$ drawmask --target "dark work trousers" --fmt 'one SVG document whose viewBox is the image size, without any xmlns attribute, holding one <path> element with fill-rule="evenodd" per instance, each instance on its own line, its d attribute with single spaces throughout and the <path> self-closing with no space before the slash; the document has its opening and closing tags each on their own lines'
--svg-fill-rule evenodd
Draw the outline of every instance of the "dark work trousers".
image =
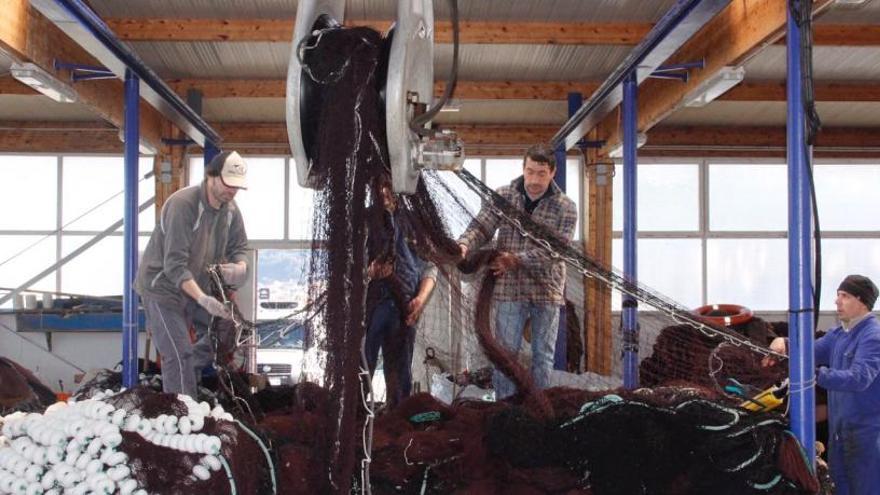
<svg viewBox="0 0 880 495">
<path fill-rule="evenodd" d="M 383 354 L 384 372 L 386 388 L 386 403 L 392 407 L 402 400 L 410 395 L 412 386 L 412 360 L 415 336 L 415 328 L 404 324 L 401 319 L 401 313 L 393 299 L 384 297 L 374 308 L 370 318 L 365 340 L 365 353 L 371 377 L 375 371 L 380 348 Z"/>
<path fill-rule="evenodd" d="M 203 309 L 190 300 L 182 306 L 149 296 L 142 296 L 141 300 L 145 310 L 146 322 L 158 350 L 162 357 L 161 367 L 164 393 L 180 393 L 197 398 L 197 385 L 202 369 L 211 364 L 213 360 L 213 350 L 208 329 L 211 318 Z M 192 342 L 189 331 L 191 323 L 196 329 L 196 343 Z"/>
</svg>

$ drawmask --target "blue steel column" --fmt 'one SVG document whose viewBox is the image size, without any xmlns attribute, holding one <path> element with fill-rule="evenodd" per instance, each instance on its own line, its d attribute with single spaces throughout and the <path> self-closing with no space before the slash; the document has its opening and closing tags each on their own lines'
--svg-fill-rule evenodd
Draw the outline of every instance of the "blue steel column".
<svg viewBox="0 0 880 495">
<path fill-rule="evenodd" d="M 205 142 L 203 156 L 204 161 L 204 165 L 207 166 L 210 162 L 216 155 L 220 153 L 220 150 L 216 147 L 214 143 L 206 140 Z"/>
<path fill-rule="evenodd" d="M 124 131 L 125 135 L 124 150 L 124 204 L 124 272 L 123 295 L 123 368 L 122 378 L 124 387 L 129 388 L 138 383 L 138 300 L 133 288 L 134 277 L 137 270 L 138 252 L 138 181 L 139 147 L 139 79 L 131 70 L 126 70 L 124 89 Z"/>
<path fill-rule="evenodd" d="M 628 281 L 635 284 L 637 280 L 637 114 L 638 84 L 634 70 L 623 81 L 623 100 L 622 104 L 623 118 L 623 219 L 624 230 L 623 234 L 624 274 Z M 626 389 L 638 388 L 638 323 L 637 300 L 623 293 L 622 323 L 623 351 L 623 384 Z"/>
<path fill-rule="evenodd" d="M 789 190 L 789 226 L 788 237 L 789 259 L 789 293 L 790 379 L 791 427 L 793 432 L 801 442 L 812 467 L 815 457 L 815 439 L 814 338 L 814 315 L 812 305 L 811 199 L 807 168 L 808 162 L 805 141 L 805 118 L 802 103 L 803 94 L 800 39 L 801 35 L 800 29 L 788 8 L 787 31 L 787 152 Z"/>
<path fill-rule="evenodd" d="M 565 371 L 567 370 L 567 343 L 568 329 L 567 314 L 564 304 L 560 309 L 560 314 L 554 357 L 554 369 Z M 567 157 L 564 143 L 560 143 L 555 152 L 557 167 L 554 180 L 563 192 L 567 192 L 566 174 L 567 170 Z M 583 98 L 581 93 L 572 92 L 568 94 L 568 113 L 569 117 L 573 116 L 582 105 Z"/>
</svg>

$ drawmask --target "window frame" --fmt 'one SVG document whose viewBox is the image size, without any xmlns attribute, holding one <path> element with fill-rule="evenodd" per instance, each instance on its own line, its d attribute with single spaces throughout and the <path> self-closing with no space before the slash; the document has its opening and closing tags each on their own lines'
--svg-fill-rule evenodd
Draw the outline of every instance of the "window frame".
<svg viewBox="0 0 880 495">
<path fill-rule="evenodd" d="M 637 166 L 668 165 L 683 164 L 693 162 L 699 166 L 699 229 L 695 231 L 637 231 L 637 239 L 687 239 L 696 238 L 701 240 L 702 272 L 701 277 L 702 305 L 718 301 L 708 301 L 708 241 L 718 239 L 788 239 L 788 230 L 754 230 L 732 231 L 709 230 L 710 205 L 709 176 L 710 165 L 740 164 L 778 166 L 787 164 L 784 158 L 701 157 L 639 157 Z M 813 158 L 813 165 L 828 165 L 845 167 L 852 166 L 871 166 L 880 167 L 880 159 L 843 158 Z M 822 229 L 822 239 L 874 239 L 880 241 L 880 230 L 870 231 L 827 230 Z M 623 234 L 622 230 L 612 230 L 612 239 L 622 239 Z M 787 308 L 768 309 L 761 312 L 785 312 Z M 622 159 L 614 159 L 615 167 L 622 167 Z M 821 310 L 822 315 L 832 315 L 835 311 Z M 622 175 L 615 178 L 622 181 Z M 622 260 L 616 264 L 622 266 Z M 619 199 L 615 195 L 614 202 Z"/>
</svg>

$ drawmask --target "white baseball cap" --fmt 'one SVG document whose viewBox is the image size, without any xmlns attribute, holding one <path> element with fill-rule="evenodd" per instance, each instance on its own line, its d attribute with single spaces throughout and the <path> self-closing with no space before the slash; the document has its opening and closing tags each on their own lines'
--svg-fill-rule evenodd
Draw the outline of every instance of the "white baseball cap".
<svg viewBox="0 0 880 495">
<path fill-rule="evenodd" d="M 219 154 L 213 158 L 208 167 L 211 170 L 215 171 L 219 170 L 219 176 L 221 180 L 226 186 L 243 189 L 247 189 L 247 182 L 246 178 L 247 170 L 247 166 L 243 158 L 235 151 L 227 151 Z"/>
</svg>

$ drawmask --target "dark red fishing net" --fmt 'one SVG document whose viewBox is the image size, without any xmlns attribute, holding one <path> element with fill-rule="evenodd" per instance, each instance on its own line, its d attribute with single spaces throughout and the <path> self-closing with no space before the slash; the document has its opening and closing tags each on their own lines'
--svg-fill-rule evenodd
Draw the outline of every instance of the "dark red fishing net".
<svg viewBox="0 0 880 495">
<path fill-rule="evenodd" d="M 792 462 L 783 437 L 784 423 L 776 416 L 743 413 L 734 424 L 713 430 L 733 415 L 725 408 L 740 400 L 724 388 L 730 381 L 760 389 L 780 379 L 784 367 L 762 368 L 759 348 L 767 343 L 761 328 L 741 329 L 702 328 L 687 310 L 650 289 L 623 280 L 619 273 L 583 255 L 569 243 L 465 174 L 423 172 L 415 195 L 399 196 L 395 219 L 418 255 L 439 265 L 438 290 L 441 308 L 425 315 L 420 332 L 457 332 L 465 344 L 440 350 L 439 360 L 453 376 L 464 370 L 461 348 L 470 343 L 468 359 L 500 369 L 516 383 L 518 395 L 500 404 L 455 400 L 451 407 L 420 393 L 378 414 L 370 434 L 359 378 L 361 343 L 374 301 L 367 293 L 367 265 L 395 255 L 387 246 L 372 244 L 377 233 L 391 230 L 377 198 L 377 184 L 389 175 L 382 99 L 375 71 L 380 64 L 382 37 L 365 27 L 325 30 L 306 41 L 303 62 L 310 78 L 321 87 L 321 102 L 310 166 L 318 190 L 313 227 L 315 241 L 310 270 L 310 300 L 324 302 L 315 321 L 316 340 L 326 357 L 324 389 L 305 384 L 292 388 L 289 398 L 263 396 L 279 408 L 265 417 L 261 425 L 272 434 L 280 462 L 281 493 L 342 493 L 362 489 L 367 476 L 373 493 L 805 493 L 804 465 Z M 565 295 L 571 301 L 568 370 L 581 370 L 580 350 L 587 344 L 582 337 L 584 270 L 613 288 L 635 295 L 643 305 L 639 335 L 642 383 L 653 388 L 632 392 L 621 392 L 619 361 L 610 376 L 589 375 L 588 390 L 536 387 L 529 371 L 528 358 L 500 346 L 494 337 L 494 277 L 484 269 L 495 251 L 478 251 L 457 268 L 459 248 L 455 240 L 468 225 L 490 232 L 509 221 L 535 239 L 533 247 L 550 261 L 559 257 L 570 261 Z M 385 369 L 400 356 L 392 342 L 386 342 Z M 388 372 L 388 396 L 396 395 L 398 377 Z M 562 374 L 553 378 L 574 383 L 583 377 Z M 492 215 L 475 216 L 481 207 L 492 209 Z M 545 274 L 532 273 L 533 282 L 540 283 Z M 406 303 L 404 296 L 395 294 L 399 306 Z M 615 354 L 623 348 L 615 337 Z M 604 398 L 612 391 L 619 400 Z M 741 431 L 732 439 L 723 435 Z"/>
</svg>

